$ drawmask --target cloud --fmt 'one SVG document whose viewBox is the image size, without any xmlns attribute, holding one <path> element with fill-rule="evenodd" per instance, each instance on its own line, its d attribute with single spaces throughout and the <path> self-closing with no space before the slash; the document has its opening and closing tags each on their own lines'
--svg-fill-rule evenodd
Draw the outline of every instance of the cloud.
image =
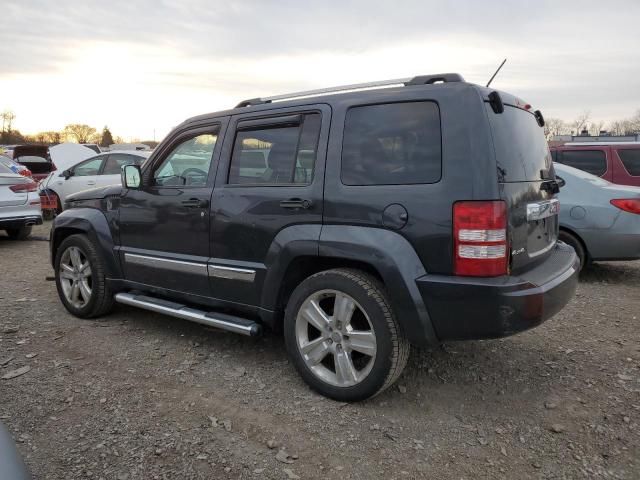
<svg viewBox="0 0 640 480">
<path fill-rule="evenodd" d="M 635 61 L 640 38 L 636 23 L 640 15 L 640 1 L 626 1 L 569 3 L 549 1 L 465 1 L 445 2 L 408 0 L 404 2 L 331 0 L 320 2 L 281 1 L 129 0 L 100 1 L 90 0 L 3 0 L 3 19 L 0 38 L 0 91 L 12 90 L 11 107 L 31 130 L 57 118 L 63 123 L 86 114 L 137 136 L 142 123 L 153 121 L 163 132 L 183 119 L 179 115 L 200 113 L 234 105 L 239 99 L 323 86 L 446 71 L 460 71 L 468 80 L 484 84 L 504 56 L 510 59 L 496 81 L 496 87 L 510 90 L 555 116 L 569 117 L 589 107 L 594 116 L 608 120 L 621 115 L 629 115 L 640 106 L 640 63 Z M 67 109 L 38 115 L 35 100 L 43 101 L 49 109 Z M 136 114 L 137 125 L 131 121 L 131 105 L 155 115 Z M 80 96 L 93 100 L 89 103 L 76 101 Z M 50 94 L 52 84 L 60 98 Z"/>
</svg>

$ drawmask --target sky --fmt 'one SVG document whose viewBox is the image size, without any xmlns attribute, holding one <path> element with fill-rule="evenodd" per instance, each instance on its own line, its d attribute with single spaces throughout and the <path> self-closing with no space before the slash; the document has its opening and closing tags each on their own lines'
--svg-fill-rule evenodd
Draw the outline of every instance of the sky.
<svg viewBox="0 0 640 480">
<path fill-rule="evenodd" d="M 67 123 L 86 123 L 99 129 L 107 124 L 113 133 L 126 139 L 160 139 L 189 116 L 230 108 L 243 99 L 337 85 L 444 72 L 460 72 L 467 81 L 484 85 L 504 58 L 508 61 L 492 85 L 515 94 L 543 111 L 546 117 L 558 117 L 569 121 L 587 109 L 593 119 L 607 122 L 632 116 L 640 107 L 640 1 L 538 1 L 495 0 L 469 1 L 395 0 L 340 1 L 167 0 L 0 0 L 0 111 L 10 109 L 17 115 L 13 125 L 23 133 L 62 129 Z"/>
</svg>

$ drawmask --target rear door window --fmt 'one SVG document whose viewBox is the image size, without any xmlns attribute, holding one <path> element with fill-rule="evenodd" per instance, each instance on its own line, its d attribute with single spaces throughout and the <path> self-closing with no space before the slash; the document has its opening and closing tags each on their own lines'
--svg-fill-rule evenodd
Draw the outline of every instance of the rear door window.
<svg viewBox="0 0 640 480">
<path fill-rule="evenodd" d="M 640 149 L 622 149 L 618 150 L 618 154 L 625 168 L 630 175 L 635 176 L 640 176 Z"/>
<path fill-rule="evenodd" d="M 602 176 L 607 170 L 607 165 L 605 152 L 601 150 L 564 150 L 558 157 L 558 162 L 565 164 L 592 174 L 598 176 Z"/>
<path fill-rule="evenodd" d="M 123 166 L 136 164 L 137 165 L 141 164 L 142 158 L 137 156 L 126 154 L 110 154 L 107 159 L 104 166 L 102 174 L 105 175 L 119 175 Z"/>
<path fill-rule="evenodd" d="M 342 153 L 341 178 L 343 184 L 356 186 L 365 185 L 390 185 L 435 183 L 440 180 L 442 168 L 440 113 L 436 103 L 429 101 L 417 102 L 382 104 L 350 108 L 346 113 Z"/>
</svg>

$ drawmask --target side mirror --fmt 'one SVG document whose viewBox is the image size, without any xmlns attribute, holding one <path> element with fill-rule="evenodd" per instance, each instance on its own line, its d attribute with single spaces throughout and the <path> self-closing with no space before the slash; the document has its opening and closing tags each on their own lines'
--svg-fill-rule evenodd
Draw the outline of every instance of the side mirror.
<svg viewBox="0 0 640 480">
<path fill-rule="evenodd" d="M 566 185 L 566 181 L 561 177 L 556 175 L 556 181 L 557 183 L 559 188 L 561 188 L 565 186 Z"/>
<path fill-rule="evenodd" d="M 70 169 L 65 169 L 61 174 L 61 176 L 65 178 L 65 180 L 66 180 L 72 176 L 73 176 L 73 171 Z"/>
<path fill-rule="evenodd" d="M 122 169 L 121 174 L 121 178 L 122 186 L 129 189 L 139 189 L 141 184 L 141 171 L 139 165 L 125 165 Z"/>
</svg>

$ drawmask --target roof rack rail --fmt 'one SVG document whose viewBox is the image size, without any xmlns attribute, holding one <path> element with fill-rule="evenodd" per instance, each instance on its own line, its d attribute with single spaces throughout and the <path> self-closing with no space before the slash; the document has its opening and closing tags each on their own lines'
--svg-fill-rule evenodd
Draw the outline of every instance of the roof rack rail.
<svg viewBox="0 0 640 480">
<path fill-rule="evenodd" d="M 409 78 L 395 79 L 370 82 L 366 83 L 354 84 L 311 90 L 290 93 L 261 98 L 257 98 L 245 100 L 237 104 L 235 108 L 240 108 L 250 106 L 259 105 L 289 99 L 316 96 L 325 94 L 386 87 L 394 85 L 412 86 L 439 83 L 464 82 L 464 78 L 459 73 L 443 73 L 445 74 L 422 75 Z"/>
</svg>

